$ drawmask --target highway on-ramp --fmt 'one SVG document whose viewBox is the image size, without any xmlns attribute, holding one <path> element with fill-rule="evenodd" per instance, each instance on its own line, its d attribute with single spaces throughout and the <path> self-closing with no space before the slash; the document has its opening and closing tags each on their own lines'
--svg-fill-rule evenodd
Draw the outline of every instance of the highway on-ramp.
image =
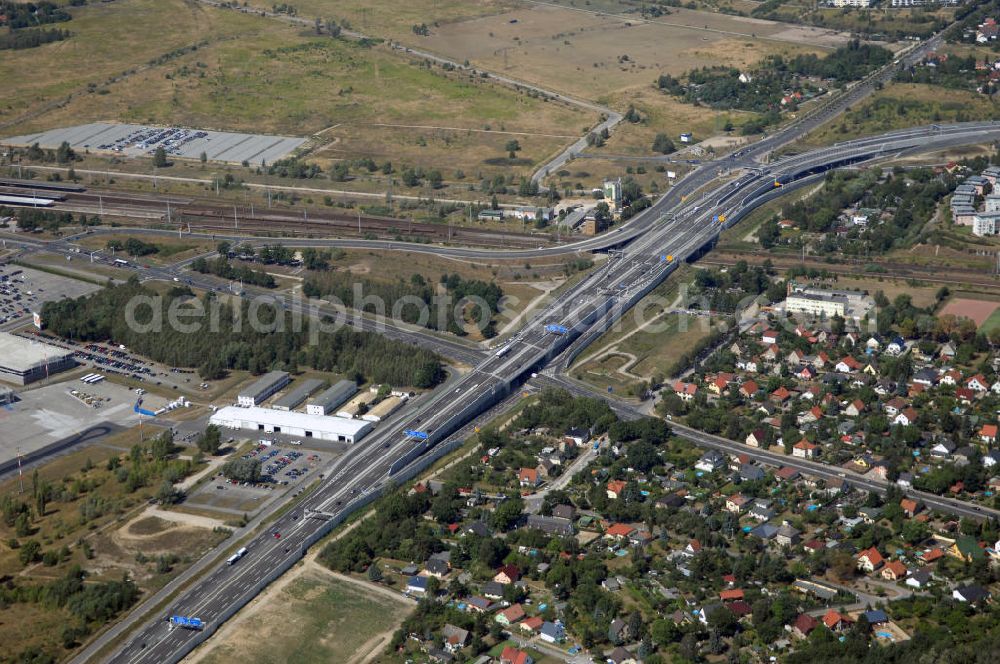
<svg viewBox="0 0 1000 664">
<path fill-rule="evenodd" d="M 775 191 L 774 180 L 784 182 L 812 175 L 816 170 L 910 149 L 1000 138 L 1000 123 L 912 130 L 864 143 L 835 147 L 820 153 L 789 158 L 755 174 L 688 201 L 657 217 L 646 233 L 637 236 L 622 253 L 613 254 L 603 266 L 555 298 L 533 321 L 447 388 L 398 421 L 383 426 L 355 446 L 353 453 L 297 508 L 248 543 L 249 555 L 231 567 L 221 563 L 176 600 L 165 613 L 147 625 L 110 659 L 114 662 L 176 662 L 201 640 L 185 629 L 171 629 L 164 619 L 167 613 L 200 618 L 213 628 L 256 595 L 274 572 L 303 554 L 303 547 L 322 532 L 327 521 L 348 511 L 363 493 L 378 489 L 391 479 L 390 469 L 412 455 L 442 441 L 511 392 L 514 387 L 554 359 L 596 326 L 620 316 L 676 269 L 680 261 L 704 247 L 748 207 Z M 837 473 L 819 464 L 808 472 Z M 940 499 L 928 496 L 927 503 L 936 507 Z M 706 434 L 687 433 L 693 439 Z"/>
</svg>

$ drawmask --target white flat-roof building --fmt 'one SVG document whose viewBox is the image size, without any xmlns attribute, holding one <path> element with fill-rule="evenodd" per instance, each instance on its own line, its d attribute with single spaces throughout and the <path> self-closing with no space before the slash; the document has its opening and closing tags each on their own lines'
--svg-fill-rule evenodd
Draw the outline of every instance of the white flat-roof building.
<svg viewBox="0 0 1000 664">
<path fill-rule="evenodd" d="M 974 215 L 972 223 L 972 234 L 980 237 L 997 235 L 1000 230 L 1000 213 L 996 212 L 985 212 Z"/>
<path fill-rule="evenodd" d="M 350 419 L 320 415 L 315 415 L 257 407 L 230 407 L 222 407 L 211 416 L 210 422 L 218 426 L 233 429 L 245 429 L 268 433 L 282 433 L 305 438 L 352 443 L 359 442 L 372 428 L 372 423 L 361 420 Z"/>
<path fill-rule="evenodd" d="M 0 333 L 0 379 L 20 385 L 25 385 L 76 366 L 72 351 L 6 333 Z"/>
<path fill-rule="evenodd" d="M 250 386 L 238 394 L 238 402 L 240 406 L 249 407 L 257 406 L 268 398 L 276 393 L 290 382 L 290 376 L 287 372 L 281 371 L 271 371 L 261 377 Z"/>
<path fill-rule="evenodd" d="M 829 317 L 837 316 L 844 317 L 846 312 L 848 302 L 846 297 L 829 294 L 799 293 L 790 294 L 786 299 L 786 312 L 801 312 L 816 316 L 823 315 Z"/>
</svg>

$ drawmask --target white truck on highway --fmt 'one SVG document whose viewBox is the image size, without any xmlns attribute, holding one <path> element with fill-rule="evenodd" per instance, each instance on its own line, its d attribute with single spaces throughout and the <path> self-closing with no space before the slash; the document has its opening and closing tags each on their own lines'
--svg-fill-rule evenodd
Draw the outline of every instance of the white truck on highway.
<svg viewBox="0 0 1000 664">
<path fill-rule="evenodd" d="M 248 553 L 247 547 L 242 547 L 235 553 L 227 559 L 227 565 L 232 565 L 239 561 L 243 557 Z"/>
</svg>

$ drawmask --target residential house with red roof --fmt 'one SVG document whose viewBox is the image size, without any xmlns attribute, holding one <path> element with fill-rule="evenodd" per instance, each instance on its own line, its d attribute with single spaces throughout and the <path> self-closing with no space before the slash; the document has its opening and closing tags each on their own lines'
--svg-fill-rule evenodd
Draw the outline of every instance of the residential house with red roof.
<svg viewBox="0 0 1000 664">
<path fill-rule="evenodd" d="M 803 438 L 793 446 L 793 456 L 801 458 L 813 459 L 817 456 L 818 446 Z"/>
<path fill-rule="evenodd" d="M 861 552 L 857 557 L 857 569 L 870 573 L 882 567 L 884 560 L 880 553 L 874 546 Z"/>
<path fill-rule="evenodd" d="M 534 660 L 525 652 L 511 646 L 505 646 L 501 653 L 499 660 L 500 664 L 533 664 Z"/>
<path fill-rule="evenodd" d="M 819 623 L 816 619 L 808 614 L 804 613 L 798 616 L 792 625 L 792 633 L 797 637 L 801 639 L 805 639 L 818 627 Z"/>
<path fill-rule="evenodd" d="M 989 445 L 993 445 L 997 442 L 998 432 L 998 424 L 984 424 L 979 431 L 979 436 L 981 441 Z"/>
<path fill-rule="evenodd" d="M 896 560 L 885 563 L 880 573 L 882 578 L 891 581 L 895 581 L 905 579 L 909 571 L 901 561 Z"/>
<path fill-rule="evenodd" d="M 841 614 L 833 609 L 829 609 L 822 619 L 822 621 L 831 631 L 840 632 L 850 628 L 853 622 L 849 617 Z"/>
<path fill-rule="evenodd" d="M 534 468 L 521 468 L 518 477 L 520 486 L 525 487 L 533 487 L 538 486 L 539 482 L 538 471 Z"/>
<path fill-rule="evenodd" d="M 616 499 L 620 497 L 624 490 L 627 484 L 624 480 L 612 480 L 607 483 L 606 491 L 608 499 Z"/>
</svg>

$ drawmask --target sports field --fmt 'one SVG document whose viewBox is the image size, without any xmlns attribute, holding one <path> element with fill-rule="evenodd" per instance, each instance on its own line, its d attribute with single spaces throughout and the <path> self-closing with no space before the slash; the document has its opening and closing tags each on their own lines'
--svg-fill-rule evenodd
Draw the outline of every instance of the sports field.
<svg viewBox="0 0 1000 664">
<path fill-rule="evenodd" d="M 988 330 L 1000 325 L 1000 302 L 996 301 L 961 298 L 954 298 L 945 305 L 939 315 L 953 315 L 970 319 L 976 323 L 977 328 Z"/>
</svg>

